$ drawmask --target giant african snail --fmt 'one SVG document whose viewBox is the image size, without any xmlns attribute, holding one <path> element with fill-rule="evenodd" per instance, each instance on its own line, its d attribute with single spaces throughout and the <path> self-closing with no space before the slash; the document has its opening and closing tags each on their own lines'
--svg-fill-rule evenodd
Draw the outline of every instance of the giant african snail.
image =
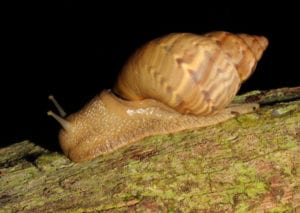
<svg viewBox="0 0 300 213">
<path fill-rule="evenodd" d="M 196 35 L 188 33 L 177 33 L 167 35 L 149 42 L 135 52 L 121 71 L 114 89 L 104 91 L 92 100 L 80 111 L 71 115 L 64 119 L 51 112 L 48 113 L 58 120 L 63 127 L 59 135 L 60 144 L 65 154 L 72 160 L 78 162 L 90 160 L 100 155 L 112 152 L 119 148 L 148 136 L 156 134 L 163 134 L 211 125 L 224 121 L 236 115 L 252 111 L 256 104 L 248 104 L 226 107 L 237 93 L 241 83 L 251 75 L 268 44 L 268 40 L 262 36 L 252 36 L 244 34 L 233 34 L 226 32 L 213 32 L 202 35 Z"/>
</svg>

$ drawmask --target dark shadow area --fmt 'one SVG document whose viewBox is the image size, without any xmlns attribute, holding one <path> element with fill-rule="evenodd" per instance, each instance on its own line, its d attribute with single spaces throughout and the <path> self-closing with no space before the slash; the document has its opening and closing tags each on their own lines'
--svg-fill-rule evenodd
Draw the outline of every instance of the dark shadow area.
<svg viewBox="0 0 300 213">
<path fill-rule="evenodd" d="M 103 90 L 112 87 L 119 71 L 127 59 L 137 47 L 149 40 L 171 32 L 190 32 L 199 34 L 216 30 L 264 35 L 269 39 L 270 45 L 258 65 L 255 73 L 241 88 L 240 93 L 256 89 L 265 89 L 296 86 L 300 86 L 298 63 L 298 54 L 293 52 L 299 49 L 296 33 L 289 26 L 294 25 L 298 27 L 299 13 L 294 11 L 291 5 L 282 5 L 263 8 L 254 3 L 246 7 L 241 4 L 240 9 L 234 8 L 229 5 L 200 8 L 195 5 L 177 5 L 178 8 L 159 9 L 158 5 L 154 6 L 134 5 L 135 9 L 129 5 L 116 5 L 105 6 L 101 4 L 95 5 L 70 1 L 49 4 L 43 3 L 37 5 L 32 3 L 10 4 L 3 31 L 4 35 L 4 54 L 2 69 L 2 111 L 4 115 L 2 120 L 4 127 L 0 147 L 24 140 L 30 140 L 43 147 L 55 151 L 60 151 L 57 137 L 60 125 L 46 114 L 49 109 L 53 110 L 54 106 L 48 101 L 48 95 L 53 94 L 68 113 L 76 112 L 88 101 Z"/>
</svg>

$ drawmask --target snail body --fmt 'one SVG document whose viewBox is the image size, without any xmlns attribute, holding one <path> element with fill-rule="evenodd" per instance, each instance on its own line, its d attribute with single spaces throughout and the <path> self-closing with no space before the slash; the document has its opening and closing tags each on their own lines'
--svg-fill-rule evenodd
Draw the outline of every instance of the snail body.
<svg viewBox="0 0 300 213">
<path fill-rule="evenodd" d="M 203 35 L 198 35 L 187 33 L 170 34 L 160 38 L 152 40 L 136 51 L 124 66 L 112 91 L 106 90 L 92 100 L 81 110 L 63 119 L 54 114 L 49 113 L 61 123 L 63 127 L 59 135 L 60 144 L 65 154 L 72 160 L 78 162 L 90 160 L 100 155 L 110 153 L 119 148 L 148 136 L 158 134 L 163 134 L 212 125 L 226 120 L 235 116 L 235 111 L 239 114 L 248 113 L 259 106 L 255 104 L 249 104 L 227 107 L 240 88 L 241 83 L 247 79 L 254 71 L 257 63 L 269 43 L 264 36 L 252 36 L 244 34 L 233 34 L 226 32 L 214 32 Z"/>
</svg>

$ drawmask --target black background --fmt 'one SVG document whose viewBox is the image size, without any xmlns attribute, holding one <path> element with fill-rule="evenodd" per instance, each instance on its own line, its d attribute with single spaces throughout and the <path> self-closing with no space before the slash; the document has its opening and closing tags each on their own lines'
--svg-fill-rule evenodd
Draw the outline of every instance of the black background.
<svg viewBox="0 0 300 213">
<path fill-rule="evenodd" d="M 266 89 L 300 85 L 299 70 L 299 14 L 295 5 L 281 4 L 264 6 L 256 2 L 239 1 L 241 5 L 229 4 L 204 5 L 200 2 L 190 2 L 170 3 L 166 6 L 153 2 L 143 2 L 133 4 L 114 2 L 110 5 L 74 2 L 76 1 L 66 0 L 58 3 L 48 2 L 39 3 L 17 2 L 11 3 L 3 8 L 6 12 L 3 16 L 1 33 L 2 37 L 1 89 L 2 93 L 1 104 L 3 108 L 2 113 L 2 131 L 0 147 L 27 139 L 47 148 L 58 151 L 57 133 L 60 127 L 53 119 L 47 116 L 46 112 L 54 107 L 48 100 L 48 95 L 53 93 L 68 113 L 79 110 L 85 103 L 105 88 L 111 87 L 120 69 L 126 60 L 135 49 L 150 39 L 172 32 L 182 32 L 203 33 L 216 30 L 264 35 L 269 39 L 270 44 L 254 74 L 242 87 L 240 92 L 256 89 Z"/>
</svg>

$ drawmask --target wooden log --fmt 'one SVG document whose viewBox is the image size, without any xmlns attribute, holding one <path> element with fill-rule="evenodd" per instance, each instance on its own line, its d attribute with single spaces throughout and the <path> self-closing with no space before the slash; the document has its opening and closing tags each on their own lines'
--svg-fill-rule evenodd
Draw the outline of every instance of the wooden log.
<svg viewBox="0 0 300 213">
<path fill-rule="evenodd" d="M 253 101 L 262 103 L 261 108 L 253 113 L 242 115 L 217 125 L 204 128 L 180 132 L 173 134 L 149 137 L 139 142 L 123 148 L 109 155 L 99 157 L 92 161 L 81 163 L 73 163 L 62 154 L 51 152 L 40 147 L 29 141 L 25 141 L 0 149 L 0 212 L 300 212 L 300 87 L 264 91 L 255 91 L 237 97 L 234 101 L 239 103 Z"/>
</svg>

